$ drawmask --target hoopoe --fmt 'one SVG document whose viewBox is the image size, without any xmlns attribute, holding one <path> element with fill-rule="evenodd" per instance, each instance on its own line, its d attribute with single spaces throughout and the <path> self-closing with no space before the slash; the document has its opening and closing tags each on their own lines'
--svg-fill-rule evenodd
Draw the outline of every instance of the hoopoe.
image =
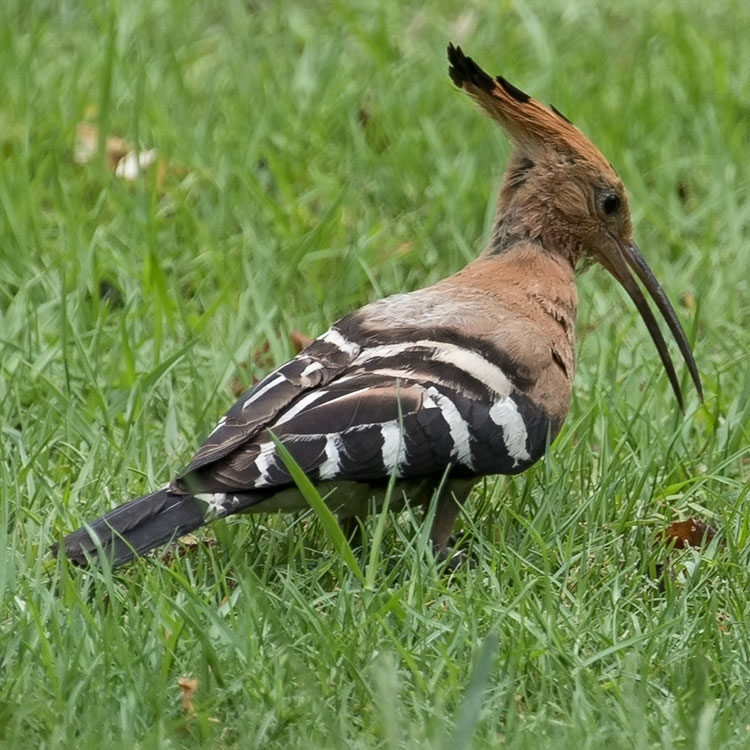
<svg viewBox="0 0 750 750">
<path fill-rule="evenodd" d="M 669 300 L 633 241 L 626 191 L 616 172 L 590 141 L 556 109 L 545 107 L 502 77 L 492 78 L 458 47 L 448 46 L 451 80 L 476 100 L 508 134 L 514 147 L 500 192 L 495 223 L 489 244 L 479 257 L 457 273 L 429 287 L 380 299 L 342 318 L 304 350 L 246 392 L 220 420 L 184 471 L 162 489 L 124 504 L 64 538 L 67 557 L 83 565 L 101 549 L 116 566 L 214 520 L 242 512 L 296 511 L 307 507 L 270 437 L 275 434 L 343 520 L 361 517 L 373 507 L 392 475 L 398 479 L 396 496 L 426 503 L 440 489 L 430 537 L 436 550 L 444 555 L 458 510 L 479 476 L 520 473 L 540 459 L 557 435 L 569 410 L 575 365 L 576 270 L 594 260 L 604 266 L 629 293 L 648 329 L 682 409 L 680 384 L 659 326 L 634 276 L 642 282 L 673 334 L 700 398 L 703 392 L 691 348 Z"/>
</svg>

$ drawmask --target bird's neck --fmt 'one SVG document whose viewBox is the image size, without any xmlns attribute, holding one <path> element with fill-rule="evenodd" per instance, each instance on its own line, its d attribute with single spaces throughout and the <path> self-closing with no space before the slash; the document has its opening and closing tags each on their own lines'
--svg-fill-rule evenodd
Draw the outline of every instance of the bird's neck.
<svg viewBox="0 0 750 750">
<path fill-rule="evenodd" d="M 529 161 L 517 156 L 508 171 L 499 195 L 496 215 L 491 238 L 483 255 L 502 255 L 521 243 L 532 243 L 547 253 L 561 257 L 575 270 L 581 257 L 581 245 L 578 228 L 560 220 L 555 214 L 554 203 L 549 197 L 550 187 L 534 173 L 534 168 L 524 168 Z"/>
<path fill-rule="evenodd" d="M 518 302 L 523 310 L 525 300 L 538 304 L 545 313 L 557 320 L 572 340 L 573 328 L 577 311 L 577 294 L 574 267 L 561 253 L 550 253 L 540 243 L 517 241 L 501 253 L 493 252 L 491 246 L 474 261 L 456 275 L 467 285 L 502 299 L 518 298 Z"/>
<path fill-rule="evenodd" d="M 575 368 L 575 322 L 577 311 L 577 294 L 574 271 L 570 263 L 558 254 L 550 254 L 536 243 L 518 242 L 501 254 L 485 253 L 453 277 L 451 283 L 464 289 L 472 289 L 473 299 L 483 298 L 483 326 L 487 336 L 510 355 L 522 371 L 535 375 L 535 385 L 530 395 L 545 408 L 546 412 L 561 423 L 568 409 Z"/>
</svg>

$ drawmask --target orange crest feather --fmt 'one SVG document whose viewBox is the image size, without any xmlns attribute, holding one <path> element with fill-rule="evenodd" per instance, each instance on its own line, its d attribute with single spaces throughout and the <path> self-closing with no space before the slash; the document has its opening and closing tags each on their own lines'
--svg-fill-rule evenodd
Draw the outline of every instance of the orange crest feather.
<svg viewBox="0 0 750 750">
<path fill-rule="evenodd" d="M 533 158 L 540 149 L 562 151 L 594 163 L 610 173 L 611 166 L 589 139 L 563 115 L 553 107 L 548 108 L 500 76 L 494 79 L 487 73 L 470 57 L 464 54 L 461 49 L 450 44 L 448 48 L 448 55 L 451 66 L 449 72 L 454 83 L 472 96 L 505 130 L 516 146 Z"/>
</svg>

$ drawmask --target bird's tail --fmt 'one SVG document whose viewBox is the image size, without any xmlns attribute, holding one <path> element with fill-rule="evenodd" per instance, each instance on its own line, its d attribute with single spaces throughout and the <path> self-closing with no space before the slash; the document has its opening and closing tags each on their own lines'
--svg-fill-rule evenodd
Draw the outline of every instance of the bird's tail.
<svg viewBox="0 0 750 750">
<path fill-rule="evenodd" d="M 133 500 L 114 509 L 100 518 L 66 536 L 61 543 L 68 558 L 80 565 L 86 565 L 89 558 L 102 554 L 109 558 L 113 567 L 120 565 L 161 545 L 167 543 L 196 529 L 209 520 L 207 516 L 208 506 L 203 502 L 190 495 L 174 494 L 165 488 L 153 493 Z M 51 550 L 56 554 L 60 545 L 55 544 Z"/>
</svg>

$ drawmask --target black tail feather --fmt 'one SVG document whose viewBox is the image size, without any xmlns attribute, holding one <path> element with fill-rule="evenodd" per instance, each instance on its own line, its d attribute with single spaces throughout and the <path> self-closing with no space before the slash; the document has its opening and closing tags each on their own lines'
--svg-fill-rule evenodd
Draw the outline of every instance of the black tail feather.
<svg viewBox="0 0 750 750">
<path fill-rule="evenodd" d="M 207 505 L 192 496 L 172 493 L 165 488 L 149 495 L 135 499 L 114 509 L 100 518 L 70 534 L 63 539 L 62 545 L 66 555 L 75 563 L 83 566 L 87 565 L 89 558 L 98 556 L 100 547 L 103 554 L 109 558 L 113 567 L 120 565 L 159 546 L 178 538 L 200 527 L 206 521 Z M 56 543 L 51 550 L 56 554 L 59 547 Z"/>
</svg>

